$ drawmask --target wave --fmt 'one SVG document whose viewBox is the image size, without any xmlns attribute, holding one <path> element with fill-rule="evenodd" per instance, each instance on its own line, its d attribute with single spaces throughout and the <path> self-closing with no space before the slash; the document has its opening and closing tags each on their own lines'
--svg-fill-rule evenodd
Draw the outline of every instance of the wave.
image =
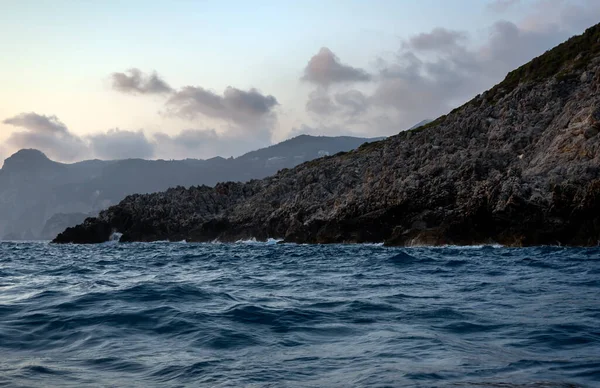
<svg viewBox="0 0 600 388">
<path fill-rule="evenodd" d="M 235 244 L 239 244 L 258 245 L 272 245 L 277 244 L 283 241 L 283 239 L 279 239 L 269 238 L 265 241 L 261 240 L 257 240 L 256 238 L 252 237 L 253 238 L 246 239 L 242 239 L 235 241 Z M 221 243 L 217 240 L 214 240 L 215 243 Z"/>
<path fill-rule="evenodd" d="M 533 382 L 548 381 L 547 385 L 596 386 L 599 380 L 600 320 L 598 308 L 600 249 L 467 247 L 391 248 L 368 245 L 300 245 L 251 240 L 233 244 L 134 243 L 86 246 L 0 243 L 0 385 L 9 386 L 270 386 L 459 386 L 468 380 L 472 386 L 492 386 L 487 382 L 507 382 L 502 386 L 535 386 Z"/>
<path fill-rule="evenodd" d="M 123 234 L 115 231 L 113 231 L 109 238 L 109 242 L 119 242 Z"/>
<path fill-rule="evenodd" d="M 388 258 L 388 261 L 394 264 L 399 265 L 411 265 L 416 264 L 431 263 L 436 261 L 432 259 L 427 257 L 418 257 L 410 254 L 405 251 L 401 251 L 394 255 Z"/>
<path fill-rule="evenodd" d="M 470 250 L 493 249 L 506 249 L 506 247 L 500 244 L 494 243 L 489 244 L 485 244 L 465 245 L 449 245 L 431 246 L 427 246 L 427 248 L 432 249 L 449 249 L 466 250 Z"/>
</svg>

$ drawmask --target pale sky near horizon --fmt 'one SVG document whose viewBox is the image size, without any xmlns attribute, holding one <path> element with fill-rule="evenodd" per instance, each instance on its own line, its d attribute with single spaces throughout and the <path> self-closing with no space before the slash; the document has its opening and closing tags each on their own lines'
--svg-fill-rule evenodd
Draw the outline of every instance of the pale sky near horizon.
<svg viewBox="0 0 600 388">
<path fill-rule="evenodd" d="M 134 1 L 0 0 L 0 159 L 21 148 L 38 148 L 54 159 L 68 162 L 95 157 L 105 159 L 133 157 L 166 158 L 233 156 L 303 133 L 326 135 L 385 136 L 394 134 L 423 119 L 434 118 L 499 82 L 507 72 L 600 20 L 600 0 L 480 0 L 360 1 L 356 0 L 304 1 Z"/>
</svg>

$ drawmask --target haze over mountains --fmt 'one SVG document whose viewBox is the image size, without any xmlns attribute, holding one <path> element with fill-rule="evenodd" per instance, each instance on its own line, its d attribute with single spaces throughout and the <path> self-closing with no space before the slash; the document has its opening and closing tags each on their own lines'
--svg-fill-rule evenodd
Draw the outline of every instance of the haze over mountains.
<svg viewBox="0 0 600 388">
<path fill-rule="evenodd" d="M 323 137 L 300 135 L 287 141 L 234 158 L 215 157 L 211 159 L 157 160 L 130 159 L 109 161 L 88 160 L 70 164 L 59 163 L 51 160 L 38 150 L 24 149 L 7 158 L 0 172 L 0 238 L 5 240 L 34 239 L 51 239 L 67 227 L 75 225 L 133 193 L 151 193 L 178 186 L 213 185 L 221 181 L 245 181 L 269 176 L 284 168 L 290 168 L 309 160 L 353 149 L 368 141 L 380 140 L 351 137 Z"/>
</svg>

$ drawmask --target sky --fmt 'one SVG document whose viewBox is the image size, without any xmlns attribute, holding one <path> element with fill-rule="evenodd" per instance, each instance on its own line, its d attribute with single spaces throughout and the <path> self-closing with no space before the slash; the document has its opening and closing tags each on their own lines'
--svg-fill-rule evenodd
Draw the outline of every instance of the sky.
<svg viewBox="0 0 600 388">
<path fill-rule="evenodd" d="M 0 0 L 0 161 L 22 148 L 38 148 L 54 160 L 70 162 L 93 158 L 104 159 L 142 158 L 153 159 L 207 158 L 236 156 L 301 134 L 370 137 L 394 135 L 420 121 L 444 114 L 501 81 L 509 71 L 600 21 L 600 0 L 442 0 L 214 1 L 173 0 L 167 1 Z"/>
</svg>

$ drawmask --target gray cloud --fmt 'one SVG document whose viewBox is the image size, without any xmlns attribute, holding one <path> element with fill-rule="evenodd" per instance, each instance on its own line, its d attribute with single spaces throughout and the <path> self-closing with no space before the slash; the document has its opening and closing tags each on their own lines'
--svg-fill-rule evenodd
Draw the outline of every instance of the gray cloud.
<svg viewBox="0 0 600 388">
<path fill-rule="evenodd" d="M 178 147 L 190 150 L 195 150 L 213 141 L 218 138 L 218 135 L 214 129 L 200 130 L 190 129 L 186 129 L 175 135 L 170 135 L 163 133 L 156 133 L 155 138 L 159 144 L 163 144 L 167 142 L 171 142 Z"/>
<path fill-rule="evenodd" d="M 157 144 L 157 157 L 162 159 L 185 158 L 207 158 L 219 155 L 222 150 L 219 146 L 221 142 L 218 135 L 214 129 L 199 130 L 195 129 L 185 129 L 178 134 L 172 135 L 164 133 L 158 133 L 153 136 Z"/>
<path fill-rule="evenodd" d="M 105 133 L 97 134 L 89 136 L 90 147 L 95 157 L 108 160 L 116 159 L 139 158 L 153 158 L 155 154 L 155 144 L 148 139 L 142 131 L 131 131 L 116 129 L 111 129 Z"/>
<path fill-rule="evenodd" d="M 251 150 L 264 147 L 270 144 L 267 140 L 257 136 L 239 136 L 234 133 L 229 133 L 219 134 L 213 129 L 200 130 L 198 129 L 186 129 L 175 135 L 171 135 L 163 133 L 158 133 L 154 135 L 157 144 L 156 151 L 156 157 L 165 159 L 178 158 L 209 158 L 217 156 L 227 157 L 230 156 L 238 156 Z"/>
<path fill-rule="evenodd" d="M 55 116 L 46 116 L 31 112 L 29 113 L 22 113 L 16 116 L 3 120 L 3 123 L 23 129 L 17 132 L 13 132 L 8 138 L 6 143 L 9 147 L 18 149 L 25 148 L 35 148 L 42 151 L 55 160 L 66 161 L 74 161 L 86 155 L 87 149 L 85 142 L 77 136 L 71 133 L 65 125 Z"/>
<path fill-rule="evenodd" d="M 541 24 L 524 23 L 520 25 L 506 21 L 495 22 L 490 28 L 487 41 L 479 47 L 473 46 L 464 32 L 439 29 L 434 29 L 430 33 L 417 35 L 405 41 L 394 59 L 380 62 L 380 80 L 375 91 L 370 97 L 370 102 L 385 109 L 391 109 L 397 120 L 399 129 L 426 118 L 434 118 L 445 113 L 502 80 L 507 73 L 565 40 L 574 34 L 583 32 L 587 21 L 600 19 L 600 7 L 589 1 L 587 8 L 575 10 L 575 6 L 562 1 L 555 0 L 557 19 Z M 538 12 L 539 8 L 534 8 L 533 13 Z"/>
<path fill-rule="evenodd" d="M 335 101 L 342 107 L 346 110 L 346 112 L 353 116 L 363 113 L 366 111 L 369 105 L 368 97 L 360 91 L 356 90 L 347 90 L 349 91 L 340 92 L 335 94 Z"/>
<path fill-rule="evenodd" d="M 207 118 L 225 122 L 220 132 L 227 132 L 227 136 L 259 138 L 263 140 L 271 138 L 271 131 L 275 128 L 277 121 L 276 107 L 280 104 L 274 96 L 263 94 L 255 88 L 244 90 L 228 86 L 221 95 L 199 86 L 185 86 L 177 90 L 172 88 L 155 73 L 149 76 L 144 75 L 140 70 L 133 68 L 126 73 L 113 73 L 113 87 L 118 91 L 136 94 L 169 93 L 168 97 L 165 102 L 163 114 L 196 122 L 200 118 Z M 177 138 L 168 137 L 161 137 L 169 146 L 178 147 L 176 143 Z"/>
<path fill-rule="evenodd" d="M 33 112 L 23 113 L 16 116 L 3 120 L 3 123 L 6 124 L 26 129 L 30 131 L 44 133 L 67 133 L 68 131 L 66 126 L 55 116 L 40 115 Z"/>
<path fill-rule="evenodd" d="M 269 131 L 274 127 L 277 119 L 275 109 L 279 103 L 273 95 L 265 95 L 256 89 L 243 90 L 230 86 L 225 89 L 222 95 L 199 86 L 185 86 L 177 91 L 170 86 L 155 73 L 148 75 L 143 74 L 139 69 L 133 68 L 124 73 L 112 73 L 113 89 L 123 92 L 135 94 L 154 94 L 169 93 L 169 98 L 165 101 L 166 115 L 191 120 L 203 117 L 225 121 L 229 124 L 235 124 L 235 131 L 251 130 L 256 136 L 258 131 L 265 132 L 261 135 L 270 135 Z"/>
<path fill-rule="evenodd" d="M 55 116 L 46 116 L 31 112 L 22 114 L 3 120 L 3 124 L 8 124 L 23 129 L 11 134 L 6 141 L 6 145 L 13 150 L 28 148 L 38 149 L 54 160 L 66 162 L 78 161 L 87 158 L 96 157 L 104 159 L 143 158 L 150 158 L 154 156 L 154 144 L 147 139 L 142 131 L 125 131 L 117 129 L 85 137 L 81 137 L 69 131 L 66 125 Z"/>
<path fill-rule="evenodd" d="M 339 128 L 348 128 L 356 133 L 373 134 L 390 134 L 407 128 L 424 119 L 432 119 L 444 114 L 501 81 L 506 74 L 575 34 L 581 33 L 600 19 L 600 2 L 596 0 L 583 0 L 576 2 L 561 0 L 541 0 L 531 4 L 528 13 L 520 23 L 501 21 L 491 24 L 482 43 L 473 41 L 466 32 L 439 28 L 407 38 L 402 42 L 398 51 L 394 55 L 374 60 L 378 74 L 372 77 L 374 82 L 364 90 L 344 89 L 344 85 L 339 85 L 335 93 L 328 88 L 331 78 L 323 77 L 319 88 L 308 96 L 306 108 L 312 114 L 311 119 L 316 120 L 305 128 L 321 128 L 335 131 Z M 517 2 L 498 2 L 497 6 L 510 6 Z"/>
<path fill-rule="evenodd" d="M 340 108 L 336 105 L 333 101 L 329 95 L 328 91 L 322 88 L 318 88 L 311 92 L 308 97 L 308 100 L 305 107 L 308 112 L 318 115 L 329 115 L 335 112 Z"/>
<path fill-rule="evenodd" d="M 163 94 L 172 92 L 174 90 L 162 79 L 155 72 L 149 75 L 144 74 L 142 71 L 136 68 L 131 68 L 124 73 L 120 72 L 116 72 L 111 74 L 113 89 L 120 92 L 134 94 Z"/>
<path fill-rule="evenodd" d="M 274 109 L 278 104 L 276 98 L 271 95 L 264 95 L 254 88 L 246 91 L 231 87 L 227 87 L 222 96 L 201 87 L 186 86 L 171 96 L 166 104 L 170 114 L 183 118 L 189 119 L 193 119 L 201 115 L 212 118 L 220 119 L 233 122 L 242 125 L 252 124 L 272 114 Z"/>
<path fill-rule="evenodd" d="M 218 156 L 237 156 L 252 150 L 270 145 L 270 128 L 266 127 L 261 130 L 248 131 L 246 127 L 229 127 L 224 131 L 218 132 L 214 129 L 186 129 L 175 135 L 159 132 L 148 136 L 141 130 L 136 131 L 117 129 L 85 136 L 78 136 L 70 132 L 66 125 L 55 116 L 46 116 L 35 113 L 24 113 L 1 121 L 21 129 L 10 134 L 6 142 L 0 145 L 0 165 L 9 154 L 23 148 L 32 148 L 40 150 L 53 160 L 67 162 L 96 158 L 107 160 L 135 158 L 152 159 L 156 158 L 171 159 L 194 158 L 208 158 Z M 233 91 L 224 97 L 232 107 L 237 105 L 230 101 L 248 96 Z M 254 112 L 267 111 L 268 107 L 255 106 L 251 108 L 241 108 Z"/>
<path fill-rule="evenodd" d="M 16 149 L 31 148 L 37 149 L 43 152 L 53 160 L 64 161 L 68 162 L 80 160 L 87 155 L 85 143 L 79 138 L 75 136 L 54 136 L 49 134 L 32 132 L 15 132 L 7 139 L 7 144 Z"/>
<path fill-rule="evenodd" d="M 479 92 L 483 84 L 476 73 L 480 70 L 479 63 L 470 61 L 471 54 L 462 50 L 447 50 L 443 47 L 438 54 L 437 58 L 431 59 L 418 57 L 418 52 L 404 51 L 399 54 L 394 61 L 387 63 L 380 73 L 380 80 L 374 93 L 370 96 L 369 101 L 372 105 L 387 109 L 392 109 L 391 113 L 397 117 L 397 130 L 404 129 L 412 123 L 426 118 L 439 116 L 460 103 L 466 98 Z"/>
<path fill-rule="evenodd" d="M 369 108 L 369 99 L 363 92 L 356 90 L 350 90 L 338 92 L 331 96 L 328 90 L 322 88 L 318 88 L 310 93 L 306 105 L 306 110 L 311 113 L 320 116 L 327 116 L 335 114 L 346 116 L 355 116 L 363 113 Z"/>
<path fill-rule="evenodd" d="M 363 82 L 371 80 L 371 75 L 364 70 L 347 65 L 341 63 L 339 59 L 329 48 L 322 47 L 319 52 L 310 59 L 304 70 L 303 81 L 309 82 L 323 87 L 327 87 L 332 84 L 341 83 Z"/>
<path fill-rule="evenodd" d="M 412 37 L 404 45 L 421 51 L 426 51 L 430 50 L 434 51 L 441 50 L 446 50 L 454 48 L 467 39 L 467 35 L 465 32 L 449 30 L 444 28 L 435 28 L 429 33 L 422 33 Z"/>
</svg>

